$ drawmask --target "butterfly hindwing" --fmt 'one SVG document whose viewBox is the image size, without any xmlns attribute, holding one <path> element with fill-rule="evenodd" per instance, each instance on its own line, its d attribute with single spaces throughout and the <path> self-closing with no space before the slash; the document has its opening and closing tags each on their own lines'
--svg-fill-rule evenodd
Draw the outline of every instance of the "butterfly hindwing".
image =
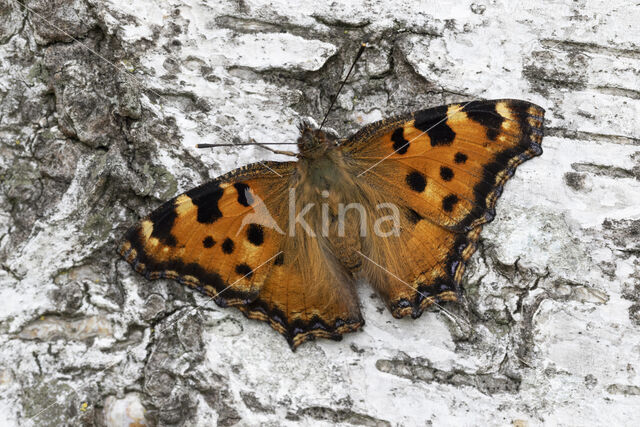
<svg viewBox="0 0 640 427">
<path fill-rule="evenodd" d="M 329 266 L 316 273 L 313 283 L 306 282 L 300 271 L 306 267 L 297 264 L 313 262 L 311 258 L 295 256 L 288 250 L 278 259 L 277 266 L 271 270 L 257 299 L 247 305 L 239 307 L 247 317 L 269 322 L 271 326 L 286 337 L 291 347 L 295 348 L 302 343 L 317 337 L 339 340 L 344 333 L 357 331 L 364 323 L 358 304 L 358 299 L 351 278 L 337 265 Z"/>
<path fill-rule="evenodd" d="M 466 262 L 473 253 L 482 224 L 493 220 L 495 205 L 505 183 L 520 163 L 540 154 L 544 110 L 533 104 L 517 100 L 495 100 L 446 105 L 375 123 L 364 128 L 344 143 L 344 149 L 358 165 L 359 175 L 404 209 L 403 226 L 398 242 L 388 245 L 395 248 L 388 253 L 372 250 L 372 260 L 389 270 L 395 269 L 398 279 L 390 281 L 378 278 L 372 266 L 367 267 L 368 274 L 396 316 L 419 315 L 425 307 L 438 300 L 454 300 Z M 393 252 L 402 253 L 406 263 L 401 267 L 389 261 L 395 256 Z M 383 244 L 373 235 L 369 246 L 374 248 Z"/>
</svg>

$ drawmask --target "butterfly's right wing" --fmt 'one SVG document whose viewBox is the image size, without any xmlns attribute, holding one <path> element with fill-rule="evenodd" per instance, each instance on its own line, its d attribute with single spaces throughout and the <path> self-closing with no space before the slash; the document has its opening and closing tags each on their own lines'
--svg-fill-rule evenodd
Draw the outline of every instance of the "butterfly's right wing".
<svg viewBox="0 0 640 427">
<path fill-rule="evenodd" d="M 353 161 L 353 173 L 376 199 L 376 203 L 392 203 L 400 209 L 402 230 L 397 238 L 382 238 L 373 234 L 366 239 L 364 253 L 369 259 L 365 266 L 366 274 L 377 288 L 395 316 L 419 316 L 425 307 L 439 300 L 455 300 L 466 262 L 473 253 L 482 225 L 494 218 L 495 206 L 504 186 L 519 164 L 542 153 L 541 145 L 544 109 L 525 101 L 505 99 L 454 104 L 424 110 L 368 125 L 343 144 L 343 150 Z"/>
</svg>

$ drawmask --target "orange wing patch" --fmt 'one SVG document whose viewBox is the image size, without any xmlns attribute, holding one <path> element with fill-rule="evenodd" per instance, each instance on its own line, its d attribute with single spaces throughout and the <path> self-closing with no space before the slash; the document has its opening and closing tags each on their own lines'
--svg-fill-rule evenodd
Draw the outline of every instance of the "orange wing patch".
<svg viewBox="0 0 640 427">
<path fill-rule="evenodd" d="M 439 300 L 454 300 L 468 259 L 473 253 L 482 225 L 495 217 L 495 205 L 505 183 L 513 174 L 519 164 L 542 153 L 541 146 L 544 109 L 520 100 L 495 100 L 442 106 L 383 121 L 365 128 L 344 143 L 344 148 L 360 165 L 362 178 L 371 177 L 381 193 L 394 195 L 398 204 L 405 207 L 405 223 L 395 251 L 399 251 L 411 260 L 402 268 L 397 270 L 398 280 L 376 285 L 395 316 L 419 316 L 425 307 Z M 384 260 L 394 255 L 390 254 L 379 254 L 375 262 L 386 268 L 395 267 Z M 370 279 L 375 280 L 375 275 L 370 268 Z"/>
<path fill-rule="evenodd" d="M 382 122 L 379 136 L 370 135 L 368 143 L 355 148 L 353 156 L 365 166 L 366 174 L 373 174 L 406 197 L 408 203 L 422 215 L 446 227 L 469 229 L 486 222 L 494 216 L 493 205 L 499 193 L 500 184 L 510 177 L 519 163 L 542 153 L 540 146 L 542 135 L 543 110 L 533 104 L 514 100 L 478 101 L 465 104 L 454 104 L 417 112 L 403 119 Z M 398 163 L 408 167 L 402 170 L 405 176 L 399 176 Z M 381 162 L 369 170 L 370 162 Z"/>
</svg>

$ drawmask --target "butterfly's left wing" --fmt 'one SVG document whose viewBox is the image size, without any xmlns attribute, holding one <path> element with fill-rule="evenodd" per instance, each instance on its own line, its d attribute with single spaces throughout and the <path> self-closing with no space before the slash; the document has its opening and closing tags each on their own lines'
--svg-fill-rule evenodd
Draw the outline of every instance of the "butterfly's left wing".
<svg viewBox="0 0 640 427">
<path fill-rule="evenodd" d="M 380 293 L 395 316 L 420 315 L 425 307 L 438 300 L 455 300 L 466 262 L 473 253 L 482 225 L 492 220 L 495 214 L 495 206 L 505 183 L 513 174 L 519 164 L 542 153 L 541 145 L 544 109 L 525 101 L 506 99 L 453 104 L 420 111 L 369 125 L 343 143 L 342 150 L 352 160 L 354 172 L 363 186 L 368 186 L 380 202 L 393 203 L 400 208 L 402 230 L 396 239 L 374 235 L 366 238 L 369 262 L 365 264 L 365 273 Z"/>
<path fill-rule="evenodd" d="M 339 339 L 345 333 L 359 329 L 363 322 L 352 280 L 336 260 L 314 239 L 304 240 L 307 234 L 299 233 L 297 240 L 288 235 L 289 189 L 296 180 L 296 162 L 265 162 L 245 166 L 184 193 L 162 205 L 129 229 L 119 250 L 124 259 L 148 279 L 170 278 L 210 296 L 220 306 L 236 306 L 248 317 L 267 322 L 285 337 L 292 348 L 317 337 Z"/>
</svg>

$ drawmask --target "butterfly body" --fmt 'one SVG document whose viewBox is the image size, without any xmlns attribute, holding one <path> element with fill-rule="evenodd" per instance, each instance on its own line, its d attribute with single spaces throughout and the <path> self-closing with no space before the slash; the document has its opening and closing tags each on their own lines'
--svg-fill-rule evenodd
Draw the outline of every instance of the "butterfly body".
<svg viewBox="0 0 640 427">
<path fill-rule="evenodd" d="M 292 348 L 314 337 L 340 339 L 343 333 L 358 330 L 363 324 L 354 280 L 361 277 L 372 285 L 395 317 L 419 317 L 426 307 L 436 302 L 456 300 L 466 262 L 473 253 L 482 225 L 493 218 L 495 205 L 505 183 L 520 163 L 541 153 L 543 109 L 520 100 L 494 100 L 442 106 L 384 120 L 365 127 L 350 138 L 340 139 L 306 124 L 302 126 L 298 144 L 297 162 L 272 162 L 249 165 L 189 191 L 164 204 L 128 232 L 119 253 L 147 278 L 172 278 L 202 291 L 222 306 L 236 306 L 248 317 L 265 321 L 285 336 Z"/>
</svg>

